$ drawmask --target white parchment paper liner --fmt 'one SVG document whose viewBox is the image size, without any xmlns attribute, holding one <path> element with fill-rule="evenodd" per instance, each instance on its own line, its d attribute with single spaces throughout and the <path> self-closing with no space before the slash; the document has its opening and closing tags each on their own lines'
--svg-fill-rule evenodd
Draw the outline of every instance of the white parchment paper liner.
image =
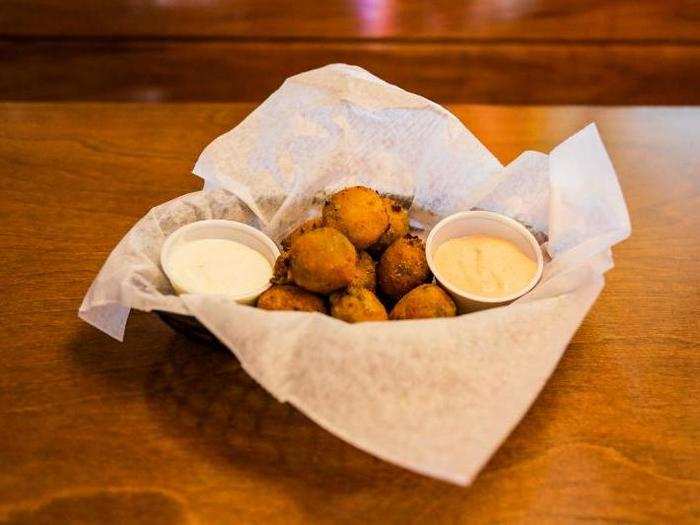
<svg viewBox="0 0 700 525">
<path fill-rule="evenodd" d="M 294 76 L 237 127 L 213 141 L 201 155 L 193 171 L 204 179 L 206 191 L 192 193 L 151 209 L 117 245 L 88 291 L 79 312 L 81 318 L 121 341 L 129 309 L 157 310 L 193 315 L 234 352 L 248 373 L 280 401 L 290 402 L 326 429 L 367 452 L 417 472 L 459 484 L 468 484 L 528 409 L 556 365 L 573 334 L 602 289 L 604 272 L 612 266 L 611 246 L 630 235 L 629 217 L 614 171 L 595 126 L 591 124 L 546 154 L 525 152 L 505 169 L 453 115 L 434 103 L 388 84 L 357 67 L 334 65 Z M 552 258 L 537 288 L 511 305 L 450 319 L 350 324 L 320 314 L 264 311 L 234 303 L 222 296 L 187 295 L 175 296 L 157 261 L 164 237 L 182 225 L 206 218 L 227 218 L 252 224 L 278 239 L 306 216 L 331 190 L 361 183 L 412 202 L 412 223 L 426 231 L 435 221 L 453 212 L 476 207 L 508 214 L 549 237 L 544 247 Z"/>
</svg>

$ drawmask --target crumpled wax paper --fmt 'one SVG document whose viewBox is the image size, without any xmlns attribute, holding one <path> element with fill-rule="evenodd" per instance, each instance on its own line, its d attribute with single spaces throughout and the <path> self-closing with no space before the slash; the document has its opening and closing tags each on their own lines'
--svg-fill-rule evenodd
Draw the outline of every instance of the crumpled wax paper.
<svg viewBox="0 0 700 525">
<path fill-rule="evenodd" d="M 355 66 L 333 65 L 292 77 L 238 126 L 213 141 L 202 153 L 193 171 L 205 180 L 205 189 L 152 208 L 117 245 L 91 286 L 79 311 L 80 318 L 121 340 L 130 308 L 191 314 L 228 346 L 251 376 L 281 402 L 289 402 L 326 429 L 360 449 L 413 471 L 459 484 L 468 485 L 534 401 L 604 284 L 603 273 L 612 266 L 611 246 L 630 235 L 630 223 L 618 181 L 595 125 L 589 125 L 547 154 L 526 152 L 505 168 L 453 115 L 437 104 L 385 82 Z M 350 324 L 318 313 L 262 311 L 216 295 L 175 295 L 159 265 L 159 250 L 167 235 L 182 225 L 206 218 L 227 218 L 257 226 L 277 240 L 319 207 L 326 195 L 345 186 L 363 184 L 411 203 L 411 222 L 424 236 L 438 219 L 454 212 L 476 208 L 498 211 L 521 221 L 537 232 L 549 257 L 542 280 L 530 293 L 507 306 L 447 319 Z"/>
</svg>

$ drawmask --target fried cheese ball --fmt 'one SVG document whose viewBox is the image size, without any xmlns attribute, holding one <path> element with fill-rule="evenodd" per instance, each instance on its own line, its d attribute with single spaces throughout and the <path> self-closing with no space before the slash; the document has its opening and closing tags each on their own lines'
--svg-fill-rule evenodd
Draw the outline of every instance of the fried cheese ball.
<svg viewBox="0 0 700 525">
<path fill-rule="evenodd" d="M 327 313 L 327 309 L 323 298 L 293 285 L 276 285 L 271 287 L 260 295 L 257 301 L 257 307 L 268 310 L 285 310 L 302 311 Z"/>
<path fill-rule="evenodd" d="M 356 271 L 355 275 L 349 286 L 352 287 L 366 288 L 374 292 L 376 287 L 376 272 L 375 263 L 371 256 L 365 251 L 358 252 Z"/>
<path fill-rule="evenodd" d="M 388 319 L 386 309 L 373 292 L 365 288 L 348 288 L 347 290 L 332 294 L 330 298 L 331 310 L 331 315 L 336 318 L 352 323 L 368 321 L 382 321 Z"/>
<path fill-rule="evenodd" d="M 375 191 L 365 187 L 358 186 L 344 189 L 332 195 L 326 202 L 322 211 L 324 224 L 337 229 L 345 235 L 357 249 L 364 249 L 376 242 L 389 227 L 389 218 L 381 198 Z"/>
<path fill-rule="evenodd" d="M 408 210 L 403 207 L 399 202 L 387 197 L 382 197 L 389 220 L 389 228 L 383 233 L 379 239 L 370 249 L 373 254 L 380 254 L 395 241 L 409 233 L 409 219 Z"/>
<path fill-rule="evenodd" d="M 391 312 L 390 319 L 394 320 L 431 318 L 442 317 L 452 317 L 456 315 L 456 306 L 451 298 L 440 286 L 433 284 L 425 284 L 415 288 L 402 297 L 394 307 Z"/>
<path fill-rule="evenodd" d="M 431 275 L 426 259 L 423 241 L 414 235 L 407 235 L 392 243 L 383 254 L 377 267 L 377 279 L 380 290 L 388 296 L 396 298 L 401 297 L 412 289 L 428 280 Z"/>
<path fill-rule="evenodd" d="M 308 219 L 298 226 L 288 235 L 281 242 L 282 248 L 289 249 L 293 243 L 297 239 L 303 234 L 323 226 L 323 218 L 318 216 Z"/>
<path fill-rule="evenodd" d="M 309 291 L 325 294 L 348 286 L 356 274 L 357 257 L 355 249 L 349 240 L 337 230 L 329 227 L 322 227 L 303 234 L 294 241 L 289 252 L 289 274 L 294 283 Z"/>
</svg>

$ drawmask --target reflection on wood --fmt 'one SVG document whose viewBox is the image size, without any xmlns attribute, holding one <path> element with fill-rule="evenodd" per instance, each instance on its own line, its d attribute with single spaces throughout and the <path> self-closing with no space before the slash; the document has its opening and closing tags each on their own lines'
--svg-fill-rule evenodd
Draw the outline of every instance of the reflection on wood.
<svg viewBox="0 0 700 525">
<path fill-rule="evenodd" d="M 4 0 L 0 5 L 0 35 L 106 36 L 175 36 L 267 38 L 293 37 L 334 39 L 338 38 L 469 39 L 584 40 L 647 40 L 700 41 L 700 12 L 695 0 L 475 0 L 464 2 L 449 0 L 426 1 L 422 0 L 299 0 L 291 2 L 286 0 L 209 0 L 205 1 L 179 0 Z"/>
<path fill-rule="evenodd" d="M 285 77 L 315 67 L 339 61 L 361 65 L 392 82 L 441 102 L 451 101 L 538 104 L 697 104 L 700 100 L 700 11 L 695 0 L 477 0 L 468 2 L 408 0 L 301 0 L 293 2 L 282 0 L 103 0 L 6 0 L 0 3 L 0 99 L 25 100 L 223 100 L 256 101 L 264 99 Z"/>
</svg>

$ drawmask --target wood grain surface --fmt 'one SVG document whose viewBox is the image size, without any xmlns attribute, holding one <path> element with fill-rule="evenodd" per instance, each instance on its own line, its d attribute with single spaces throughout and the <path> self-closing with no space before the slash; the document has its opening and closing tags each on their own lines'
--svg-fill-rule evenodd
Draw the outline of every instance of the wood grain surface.
<svg viewBox="0 0 700 525">
<path fill-rule="evenodd" d="M 63 0 L 4 0 L 0 5 L 0 36 L 85 37 L 165 37 L 298 38 L 458 39 L 593 40 L 657 40 L 699 42 L 700 9 L 696 0 L 506 0 L 474 0 L 466 2 L 439 0 L 428 2 L 421 0 L 328 0 L 321 2 L 310 0 L 210 0 L 204 1 L 180 0 Z"/>
<path fill-rule="evenodd" d="M 289 76 L 331 63 L 348 63 L 361 66 L 388 81 L 440 102 L 471 101 L 483 103 L 584 104 L 591 101 L 601 104 L 700 104 L 700 46 L 669 45 L 585 44 L 566 46 L 555 44 L 368 43 L 224 42 L 42 42 L 0 43 L 0 95 L 4 93 L 16 100 L 120 100 L 165 101 L 209 100 L 261 101 Z"/>
<path fill-rule="evenodd" d="M 0 104 L 0 346 L 0 521 L 11 524 L 100 523 L 433 523 L 696 523 L 700 518 L 700 330 L 700 109 L 639 108 L 451 106 L 452 111 L 506 164 L 527 148 L 545 152 L 590 121 L 597 121 L 615 166 L 631 213 L 633 236 L 615 249 L 616 267 L 608 273 L 606 286 L 541 395 L 471 487 L 460 488 L 412 474 L 362 453 L 317 427 L 293 408 L 276 402 L 241 370 L 230 355 L 191 343 L 168 330 L 154 315 L 133 313 L 123 345 L 77 320 L 76 313 L 84 292 L 116 242 L 149 207 L 199 187 L 199 181 L 189 173 L 198 153 L 214 137 L 232 127 L 254 108 L 248 104 Z"/>
<path fill-rule="evenodd" d="M 335 0 L 320 2 L 313 0 L 206 0 L 5 0 L 0 3 L 0 100 L 217 101 L 262 101 L 285 77 L 333 62 L 358 64 L 391 81 L 443 103 L 454 102 L 505 104 L 621 104 L 625 105 L 700 104 L 700 3 L 696 0 L 478 0 L 469 2 L 409 0 Z"/>
</svg>

